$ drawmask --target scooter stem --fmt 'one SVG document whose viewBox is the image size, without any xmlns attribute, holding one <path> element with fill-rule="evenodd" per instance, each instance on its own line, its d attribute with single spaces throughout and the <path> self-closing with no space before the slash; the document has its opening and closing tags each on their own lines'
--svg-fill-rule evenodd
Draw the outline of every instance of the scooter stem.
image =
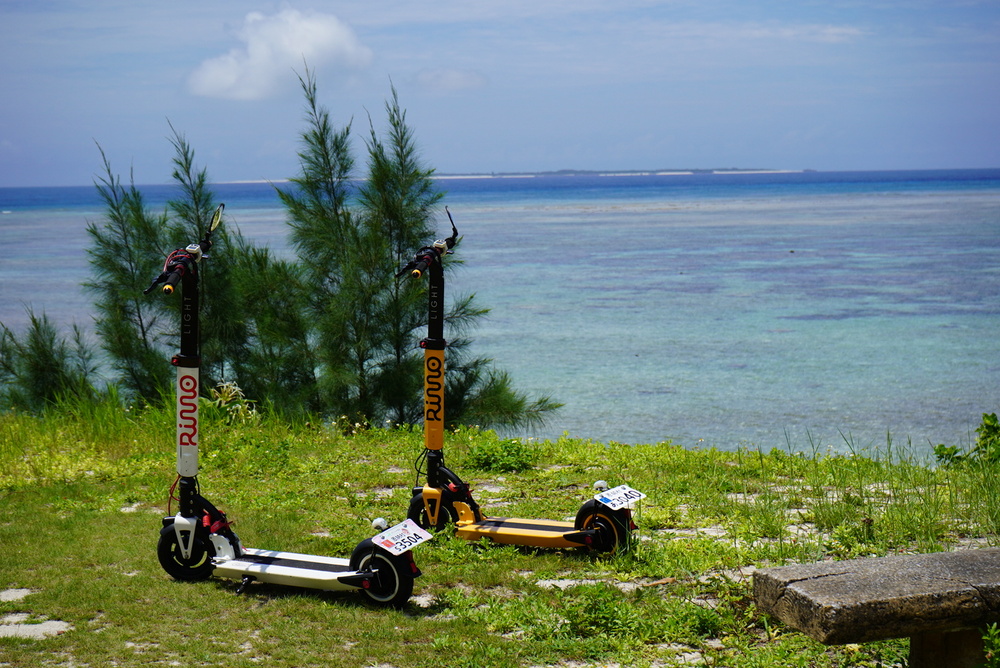
<svg viewBox="0 0 1000 668">
<path fill-rule="evenodd" d="M 444 335 L 444 306 L 445 284 L 442 256 L 449 254 L 458 241 L 458 232 L 450 213 L 446 207 L 453 234 L 445 240 L 435 241 L 433 245 L 420 249 L 413 260 L 397 273 L 397 278 L 407 274 L 414 278 L 419 278 L 426 272 L 429 280 L 428 295 L 428 336 L 419 343 L 424 350 L 424 431 L 428 470 L 428 484 L 436 487 L 440 474 L 440 468 L 443 464 L 443 453 L 445 417 L 445 350 L 447 345 Z"/>
<path fill-rule="evenodd" d="M 425 447 L 429 450 L 441 450 L 443 446 L 445 409 L 444 398 L 444 390 L 445 354 L 446 342 L 443 336 L 444 308 L 444 274 L 440 256 L 436 255 L 428 267 L 429 288 L 428 293 L 428 337 L 421 341 L 420 345 L 424 350 L 424 419 Z"/>
<path fill-rule="evenodd" d="M 179 354 L 174 356 L 170 362 L 176 367 L 175 393 L 176 399 L 176 422 L 177 472 L 182 478 L 198 476 L 200 365 L 199 334 L 199 297 L 197 264 L 191 261 L 182 278 L 181 345 Z"/>
<path fill-rule="evenodd" d="M 188 245 L 185 249 L 175 251 L 168 258 L 161 276 L 150 286 L 150 290 L 160 282 L 164 283 L 164 293 L 171 294 L 179 276 L 182 288 L 180 351 L 170 362 L 176 367 L 175 393 L 176 405 L 177 472 L 183 478 L 192 478 L 198 475 L 199 407 L 200 383 L 200 306 L 199 302 L 198 265 L 212 248 L 212 234 L 221 222 L 225 204 L 219 204 L 211 219 L 201 242 Z"/>
</svg>

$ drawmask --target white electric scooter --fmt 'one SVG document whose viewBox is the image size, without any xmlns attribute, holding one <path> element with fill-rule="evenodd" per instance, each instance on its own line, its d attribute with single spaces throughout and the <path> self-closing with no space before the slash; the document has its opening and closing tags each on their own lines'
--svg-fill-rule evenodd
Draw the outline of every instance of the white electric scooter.
<svg viewBox="0 0 1000 668">
<path fill-rule="evenodd" d="M 397 607 L 404 605 L 412 594 L 414 578 L 421 574 L 412 557 L 411 548 L 432 537 L 410 519 L 391 528 L 380 518 L 373 522 L 373 528 L 381 533 L 358 544 L 349 559 L 245 548 L 232 530 L 227 516 L 199 493 L 198 467 L 200 368 L 199 300 L 198 267 L 212 246 L 211 235 L 221 221 L 224 205 L 219 204 L 202 241 L 174 251 L 167 258 L 162 272 L 143 293 L 147 294 L 162 284 L 162 293 L 170 295 L 181 285 L 180 352 L 171 359 L 176 369 L 176 413 L 177 479 L 170 491 L 170 499 L 179 501 L 178 513 L 163 518 L 157 550 L 159 562 L 167 573 L 178 580 L 202 580 L 214 575 L 243 581 L 236 592 L 241 593 L 254 581 L 331 591 L 360 590 L 376 603 Z"/>
</svg>

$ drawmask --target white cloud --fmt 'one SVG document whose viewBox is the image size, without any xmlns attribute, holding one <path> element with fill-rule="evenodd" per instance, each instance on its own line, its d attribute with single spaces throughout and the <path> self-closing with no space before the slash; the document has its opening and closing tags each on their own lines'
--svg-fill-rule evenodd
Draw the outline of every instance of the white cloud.
<svg viewBox="0 0 1000 668">
<path fill-rule="evenodd" d="M 359 69 L 368 65 L 372 57 L 372 51 L 361 43 L 350 28 L 335 16 L 318 13 L 304 13 L 291 9 L 268 16 L 255 11 L 247 15 L 238 36 L 245 45 L 203 62 L 189 77 L 189 87 L 192 93 L 203 96 L 243 100 L 264 99 L 279 90 L 285 82 L 293 81 L 293 70 L 302 70 L 305 63 L 311 67 L 333 63 L 344 69 Z"/>
<path fill-rule="evenodd" d="M 432 70 L 423 70 L 417 74 L 417 80 L 420 85 L 426 88 L 437 91 L 454 91 L 481 88 L 486 84 L 486 77 L 480 73 L 469 70 L 447 69 L 436 69 Z"/>
<path fill-rule="evenodd" d="M 639 29 L 629 23 L 623 26 L 629 30 L 639 30 L 648 35 L 655 35 L 661 40 L 679 40 L 703 47 L 720 45 L 743 49 L 747 41 L 822 43 L 845 43 L 865 38 L 868 34 L 865 30 L 851 25 L 805 24 L 773 22 L 683 22 L 648 22 Z"/>
<path fill-rule="evenodd" d="M 787 40 L 828 43 L 842 43 L 852 41 L 865 36 L 865 31 L 852 26 L 818 25 L 761 26 L 750 26 L 743 29 L 743 33 L 746 37 L 773 40 Z"/>
</svg>

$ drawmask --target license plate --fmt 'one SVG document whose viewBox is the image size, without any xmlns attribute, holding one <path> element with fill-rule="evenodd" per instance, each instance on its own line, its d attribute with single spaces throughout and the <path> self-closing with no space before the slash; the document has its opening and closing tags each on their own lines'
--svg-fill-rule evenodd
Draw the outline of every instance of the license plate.
<svg viewBox="0 0 1000 668">
<path fill-rule="evenodd" d="M 629 506 L 633 503 L 642 499 L 647 498 L 645 494 L 634 489 L 625 484 L 596 494 L 594 498 L 612 510 L 617 510 Z"/>
<path fill-rule="evenodd" d="M 372 538 L 374 544 L 394 555 L 399 555 L 432 538 L 431 534 L 419 527 L 414 521 L 408 519 L 403 522 L 392 527 Z"/>
</svg>

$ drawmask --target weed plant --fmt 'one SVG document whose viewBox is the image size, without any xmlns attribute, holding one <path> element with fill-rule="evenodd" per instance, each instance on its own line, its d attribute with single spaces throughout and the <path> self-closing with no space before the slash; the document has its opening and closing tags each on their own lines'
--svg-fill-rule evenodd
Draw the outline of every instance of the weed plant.
<svg viewBox="0 0 1000 668">
<path fill-rule="evenodd" d="M 473 428 L 447 436 L 447 463 L 465 476 L 488 514 L 571 519 L 598 479 L 629 484 L 649 495 L 638 510 L 639 536 L 630 550 L 615 556 L 470 543 L 442 532 L 414 554 L 424 574 L 416 583 L 416 596 L 403 611 L 382 610 L 355 593 L 323 593 L 256 583 L 239 596 L 232 581 L 174 582 L 159 568 L 154 550 L 174 470 L 172 411 L 155 407 L 124 409 L 111 398 L 101 405 L 65 403 L 39 416 L 0 414 L 0 589 L 26 588 L 34 592 L 20 601 L 0 601 L 0 615 L 27 613 L 29 622 L 58 619 L 73 625 L 68 633 L 44 639 L 0 638 L 0 665 L 29 666 L 408 666 L 683 665 L 692 659 L 719 666 L 902 666 L 905 640 L 826 648 L 756 612 L 749 577 L 751 569 L 793 562 L 950 549 L 992 543 L 999 522 L 998 484 L 990 461 L 964 461 L 936 467 L 889 440 L 879 448 L 858 448 L 848 437 L 837 450 L 809 443 L 803 452 L 696 449 L 665 443 L 632 446 L 570 438 L 513 442 Z M 371 519 L 403 520 L 415 478 L 412 463 L 423 446 L 419 431 L 279 422 L 215 397 L 203 410 L 201 490 L 236 520 L 235 528 L 247 546 L 345 556 L 370 532 Z"/>
</svg>

